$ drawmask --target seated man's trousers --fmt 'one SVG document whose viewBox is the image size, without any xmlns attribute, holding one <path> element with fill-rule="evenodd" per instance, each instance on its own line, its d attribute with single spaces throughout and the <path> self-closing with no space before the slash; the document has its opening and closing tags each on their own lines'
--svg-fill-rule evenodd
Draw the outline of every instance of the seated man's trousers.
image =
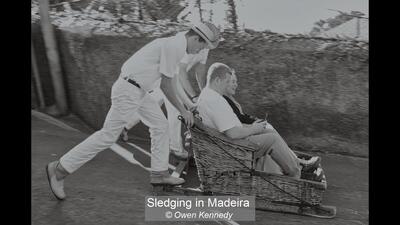
<svg viewBox="0 0 400 225">
<path fill-rule="evenodd" d="M 268 172 L 280 174 L 280 170 L 277 168 L 276 164 L 279 166 L 283 174 L 293 177 L 300 178 L 301 173 L 301 169 L 299 161 L 296 156 L 294 152 L 290 149 L 280 135 L 274 130 L 268 132 L 256 135 L 250 136 L 246 139 L 259 146 L 259 151 L 263 152 L 261 158 L 257 160 L 256 167 L 258 169 L 262 169 L 266 172 Z"/>
</svg>

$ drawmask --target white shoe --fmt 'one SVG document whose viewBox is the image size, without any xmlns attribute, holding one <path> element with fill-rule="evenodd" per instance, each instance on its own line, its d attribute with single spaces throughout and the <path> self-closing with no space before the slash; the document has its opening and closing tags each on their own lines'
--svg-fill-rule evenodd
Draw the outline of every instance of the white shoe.
<svg viewBox="0 0 400 225">
<path fill-rule="evenodd" d="M 186 150 L 178 151 L 171 149 L 170 148 L 170 153 L 174 156 L 180 160 L 187 160 L 188 158 L 188 152 Z"/>
<path fill-rule="evenodd" d="M 306 171 L 311 171 L 309 172 L 313 171 L 319 167 L 321 162 L 321 157 L 317 156 L 314 156 L 308 160 L 305 160 L 301 162 L 302 167 L 303 165 L 303 170 Z"/>
<path fill-rule="evenodd" d="M 46 172 L 50 187 L 53 193 L 58 200 L 62 200 L 66 198 L 66 195 L 64 191 L 64 179 L 60 180 L 57 179 L 56 174 L 56 167 L 58 163 L 58 161 L 56 161 L 49 163 L 46 167 Z"/>
<path fill-rule="evenodd" d="M 324 180 L 326 180 L 325 175 L 322 169 L 320 168 L 317 169 L 313 172 L 314 178 L 315 181 L 320 182 Z"/>
<path fill-rule="evenodd" d="M 182 178 L 176 177 L 172 177 L 169 173 L 168 171 L 152 171 L 150 177 L 150 183 L 154 185 L 166 184 L 173 185 L 179 185 L 184 183 L 186 181 Z"/>
</svg>

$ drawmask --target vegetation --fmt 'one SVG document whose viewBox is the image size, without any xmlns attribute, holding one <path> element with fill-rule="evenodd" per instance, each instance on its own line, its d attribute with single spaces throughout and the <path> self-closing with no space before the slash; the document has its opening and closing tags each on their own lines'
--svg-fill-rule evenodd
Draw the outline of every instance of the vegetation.
<svg viewBox="0 0 400 225">
<path fill-rule="evenodd" d="M 323 20 L 322 19 L 314 23 L 315 26 L 311 29 L 310 35 L 314 36 L 320 34 L 321 32 L 329 30 L 342 24 L 356 17 L 363 17 L 365 14 L 361 12 L 357 11 L 352 11 L 349 13 L 339 11 L 338 10 L 339 14 L 332 18 L 330 18 Z"/>
</svg>

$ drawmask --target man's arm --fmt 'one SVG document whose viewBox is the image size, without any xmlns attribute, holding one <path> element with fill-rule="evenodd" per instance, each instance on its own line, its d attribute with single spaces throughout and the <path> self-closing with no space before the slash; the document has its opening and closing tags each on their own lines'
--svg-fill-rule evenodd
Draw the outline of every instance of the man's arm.
<svg viewBox="0 0 400 225">
<path fill-rule="evenodd" d="M 183 101 L 184 105 L 185 105 L 190 109 L 194 108 L 195 106 L 192 101 L 188 96 L 182 86 L 182 83 L 180 79 L 176 79 L 177 90 L 179 95 L 179 98 Z M 187 65 L 186 63 L 180 63 L 179 66 L 179 71 L 185 71 L 180 75 L 187 78 L 188 75 L 186 71 Z M 194 96 L 193 94 L 192 96 Z"/>
<path fill-rule="evenodd" d="M 192 126 L 193 124 L 193 116 L 191 112 L 187 111 L 184 107 L 178 100 L 177 96 L 178 96 L 176 75 L 173 79 L 162 74 L 160 88 L 163 92 L 164 94 L 171 103 L 181 114 L 183 118 L 184 118 L 187 125 Z"/>
<path fill-rule="evenodd" d="M 179 79 L 176 79 L 177 83 L 177 90 L 179 94 L 180 99 L 182 100 L 185 106 L 187 106 L 188 109 L 192 109 L 196 107 L 196 106 L 189 98 L 183 89 L 181 83 L 177 80 Z"/>
<path fill-rule="evenodd" d="M 206 74 L 207 70 L 206 69 L 206 65 L 201 63 L 197 63 L 195 67 L 195 74 L 198 86 L 200 91 L 205 87 L 206 83 Z"/>
<path fill-rule="evenodd" d="M 196 93 L 190 83 L 188 79 L 188 75 L 186 70 L 187 66 L 187 64 L 185 63 L 179 63 L 178 70 L 178 79 L 182 85 L 183 89 L 192 97 L 196 96 Z"/>
<path fill-rule="evenodd" d="M 254 135 L 259 134 L 263 132 L 265 128 L 266 123 L 257 123 L 250 126 L 236 127 L 234 127 L 225 131 L 224 132 L 225 135 L 232 139 L 238 139 L 245 138 L 251 135 Z"/>
</svg>

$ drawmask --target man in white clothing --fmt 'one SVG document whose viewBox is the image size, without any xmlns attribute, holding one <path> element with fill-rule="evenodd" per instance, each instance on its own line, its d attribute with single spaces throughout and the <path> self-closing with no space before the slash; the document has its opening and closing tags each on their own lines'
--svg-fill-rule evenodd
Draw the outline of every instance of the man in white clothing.
<svg viewBox="0 0 400 225">
<path fill-rule="evenodd" d="M 206 65 L 209 49 L 204 49 L 196 54 L 185 54 L 185 55 L 179 64 L 178 74 L 181 79 L 177 81 L 178 89 L 178 99 L 189 109 L 195 108 L 194 104 L 197 97 L 194 90 L 188 81 L 186 84 L 187 89 L 183 90 L 182 83 L 186 82 L 188 76 L 187 73 L 193 68 L 200 91 L 205 86 L 206 78 Z M 177 157 L 181 159 L 186 159 L 188 155 L 187 151 L 183 148 L 181 133 L 181 122 L 178 118 L 179 113 L 165 97 L 158 87 L 155 89 L 150 91 L 150 94 L 161 106 L 164 102 L 167 111 L 169 126 L 170 148 L 170 152 Z M 128 131 L 140 121 L 139 115 L 135 115 L 129 123 L 124 128 L 121 135 L 124 141 L 128 141 Z M 218 29 L 211 24 L 209 28 L 214 29 L 218 34 Z M 190 95 L 190 98 L 187 96 Z"/>
<path fill-rule="evenodd" d="M 207 24 L 201 23 L 193 26 L 188 33 L 179 33 L 175 36 L 155 39 L 140 49 L 123 64 L 119 78 L 113 85 L 111 92 L 111 106 L 102 128 L 69 151 L 58 160 L 50 163 L 45 167 L 51 190 L 58 200 L 63 200 L 66 196 L 64 190 L 64 179 L 94 157 L 100 152 L 108 148 L 116 142 L 123 128 L 134 114 L 138 113 L 143 123 L 149 127 L 151 142 L 151 166 L 150 183 L 155 184 L 168 184 L 175 185 L 184 183 L 184 179 L 172 177 L 168 172 L 169 150 L 168 123 L 159 105 L 149 96 L 148 91 L 154 89 L 154 85 L 160 80 L 160 88 L 166 97 L 179 112 L 190 127 L 193 123 L 193 114 L 177 99 L 177 81 L 179 74 L 175 76 L 178 66 L 185 54 L 195 54 L 206 48 L 214 48 L 218 42 L 218 36 Z"/>
</svg>

